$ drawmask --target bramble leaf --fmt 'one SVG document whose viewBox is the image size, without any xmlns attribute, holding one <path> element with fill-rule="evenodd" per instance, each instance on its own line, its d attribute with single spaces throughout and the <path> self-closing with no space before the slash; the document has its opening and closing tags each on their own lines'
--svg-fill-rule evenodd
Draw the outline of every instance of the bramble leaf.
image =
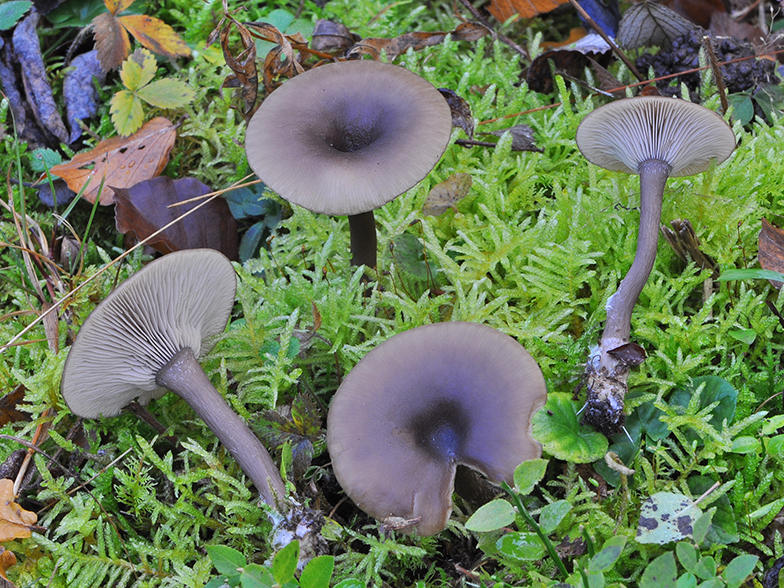
<svg viewBox="0 0 784 588">
<path fill-rule="evenodd" d="M 137 93 L 138 97 L 152 105 L 161 108 L 179 108 L 184 106 L 191 102 L 195 96 L 195 92 L 183 82 L 167 78 L 153 82 L 142 88 Z"/>
<path fill-rule="evenodd" d="M 172 27 L 157 18 L 146 15 L 129 15 L 116 18 L 120 24 L 143 46 L 151 51 L 167 57 L 190 56 L 192 52 L 183 39 L 176 33 Z"/>
<path fill-rule="evenodd" d="M 112 98 L 110 104 L 110 110 L 112 122 L 120 135 L 125 137 L 130 135 L 141 127 L 143 119 L 143 111 L 140 99 L 133 93 L 127 90 L 123 90 L 116 93 Z"/>
</svg>

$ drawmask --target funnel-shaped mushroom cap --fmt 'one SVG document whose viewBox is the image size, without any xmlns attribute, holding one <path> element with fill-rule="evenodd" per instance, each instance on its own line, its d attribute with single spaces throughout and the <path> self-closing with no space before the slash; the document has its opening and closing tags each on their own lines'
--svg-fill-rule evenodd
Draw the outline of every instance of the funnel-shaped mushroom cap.
<svg viewBox="0 0 784 588">
<path fill-rule="evenodd" d="M 665 161 L 671 168 L 669 176 L 687 176 L 706 171 L 714 157 L 719 164 L 729 157 L 735 147 L 735 137 L 730 127 L 718 114 L 702 106 L 679 99 L 656 96 L 647 96 L 617 100 L 595 110 L 585 117 L 577 130 L 576 141 L 581 152 L 590 162 L 609 170 L 637 174 L 639 165 L 644 161 L 653 159 Z"/>
<path fill-rule="evenodd" d="M 198 357 L 207 353 L 214 344 L 214 336 L 223 332 L 233 307 L 236 287 L 236 275 L 230 261 L 219 252 L 209 249 L 193 249 L 171 253 L 149 264 L 119 286 L 95 308 L 81 326 L 67 358 L 62 376 L 61 391 L 66 404 L 74 414 L 87 418 L 118 415 L 125 405 L 136 398 L 142 403 L 161 396 L 167 391 L 156 384 L 156 374 L 181 350 L 188 347 Z"/>
<path fill-rule="evenodd" d="M 373 61 L 346 61 L 318 67 L 288 80 L 266 98 L 250 121 L 246 134 L 246 151 L 249 164 L 259 178 L 282 197 L 311 211 L 333 215 L 355 215 L 377 209 L 412 187 L 429 173 L 445 150 L 451 135 L 451 111 L 441 93 L 427 81 L 402 67 Z"/>
<path fill-rule="evenodd" d="M 490 327 L 472 323 L 453 322 L 423 326 L 393 336 L 366 355 L 347 376 L 333 399 L 328 415 L 327 440 L 335 475 L 346 493 L 364 511 L 380 520 L 392 516 L 410 519 L 422 518 L 415 527 L 421 536 L 441 532 L 449 518 L 456 466 L 460 463 L 479 471 L 496 483 L 513 481 L 514 470 L 521 462 L 541 456 L 541 445 L 530 436 L 530 418 L 546 401 L 546 385 L 536 362 L 516 340 Z"/>
</svg>

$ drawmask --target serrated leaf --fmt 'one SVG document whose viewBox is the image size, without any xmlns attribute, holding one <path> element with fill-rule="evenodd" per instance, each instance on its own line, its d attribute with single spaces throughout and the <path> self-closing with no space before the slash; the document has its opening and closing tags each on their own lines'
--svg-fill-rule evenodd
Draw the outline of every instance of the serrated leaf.
<svg viewBox="0 0 784 588">
<path fill-rule="evenodd" d="M 152 53 L 142 48 L 138 48 L 123 63 L 120 73 L 121 79 L 126 88 L 131 91 L 136 91 L 148 84 L 153 78 L 157 70 L 157 63 Z"/>
<path fill-rule="evenodd" d="M 157 18 L 146 15 L 128 15 L 116 18 L 119 22 L 141 45 L 153 52 L 167 57 L 190 56 L 192 52 L 183 39 L 167 24 Z"/>
<path fill-rule="evenodd" d="M 226 576 L 236 576 L 241 573 L 237 569 L 246 566 L 246 558 L 238 551 L 229 547 L 221 545 L 206 546 L 206 550 L 214 566 L 219 573 Z"/>
<path fill-rule="evenodd" d="M 180 108 L 190 103 L 195 98 L 195 92 L 182 81 L 166 78 L 151 83 L 139 90 L 137 94 L 140 98 L 152 105 L 161 108 Z"/>
<path fill-rule="evenodd" d="M 127 32 L 111 13 L 105 12 L 95 17 L 92 22 L 94 31 L 95 47 L 98 52 L 98 59 L 102 69 L 106 72 L 113 70 L 119 67 L 130 52 L 130 40 Z"/>
<path fill-rule="evenodd" d="M 111 14 L 115 15 L 127 9 L 132 5 L 135 0 L 104 0 L 104 4 Z"/>
<path fill-rule="evenodd" d="M 522 495 L 526 495 L 531 492 L 536 485 L 544 476 L 549 460 L 539 458 L 526 461 L 517 466 L 514 473 L 514 484 L 518 493 Z"/>
<path fill-rule="evenodd" d="M 0 30 L 7 30 L 13 27 L 17 22 L 29 9 L 32 5 L 32 2 L 25 0 L 14 0 L 0 4 Z"/>
<path fill-rule="evenodd" d="M 141 100 L 131 92 L 126 90 L 121 90 L 112 97 L 110 104 L 110 110 L 112 122 L 120 135 L 126 137 L 137 131 L 142 125 L 144 115 Z"/>
<path fill-rule="evenodd" d="M 272 573 L 276 582 L 281 586 L 292 579 L 296 570 L 299 557 L 299 542 L 295 539 L 275 554 L 272 564 Z"/>
<path fill-rule="evenodd" d="M 306 565 L 302 572 L 300 579 L 300 588 L 328 588 L 334 567 L 334 557 L 326 555 L 322 555 L 314 558 Z"/>
<path fill-rule="evenodd" d="M 514 509 L 510 503 L 504 500 L 494 500 L 479 508 L 468 520 L 465 525 L 466 529 L 477 532 L 486 532 L 496 530 L 509 525 L 515 520 L 515 513 Z"/>
</svg>

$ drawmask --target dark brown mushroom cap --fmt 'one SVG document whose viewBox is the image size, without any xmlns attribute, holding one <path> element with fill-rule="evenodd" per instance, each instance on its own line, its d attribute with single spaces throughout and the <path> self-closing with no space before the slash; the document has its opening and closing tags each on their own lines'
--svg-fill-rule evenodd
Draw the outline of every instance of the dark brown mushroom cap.
<svg viewBox="0 0 784 588">
<path fill-rule="evenodd" d="M 250 121 L 246 134 L 246 151 L 249 165 L 263 182 L 282 197 L 311 211 L 333 215 L 354 215 L 376 209 L 408 190 L 427 175 L 444 152 L 451 136 L 451 111 L 440 92 L 426 80 L 403 67 L 372 61 L 346 61 L 318 67 L 288 80 L 266 98 Z"/>
<path fill-rule="evenodd" d="M 671 177 L 693 175 L 707 170 L 714 157 L 719 164 L 729 157 L 735 147 L 735 137 L 730 127 L 718 114 L 700 105 L 678 99 L 656 96 L 647 96 L 617 100 L 595 110 L 584 118 L 577 130 L 576 141 L 581 152 L 590 162 L 609 170 L 637 174 L 639 165 L 644 161 L 654 159 L 662 160 L 669 164 Z"/>
<path fill-rule="evenodd" d="M 512 338 L 492 328 L 474 323 L 453 322 L 423 326 L 395 335 L 367 354 L 351 371 L 332 400 L 328 416 L 327 441 L 335 473 L 343 489 L 361 509 L 380 520 L 390 516 L 422 520 L 415 526 L 420 536 L 441 532 L 449 518 L 456 466 L 461 463 L 485 474 L 493 483 L 512 482 L 515 468 L 523 461 L 541 456 L 541 446 L 530 435 L 530 418 L 546 401 L 545 383 L 538 365 L 523 347 Z"/>
<path fill-rule="evenodd" d="M 224 331 L 234 303 L 237 277 L 231 263 L 223 254 L 211 249 L 192 249 L 171 253 L 149 264 L 120 285 L 96 307 L 83 323 L 69 352 L 63 371 L 61 390 L 65 402 L 74 414 L 87 418 L 118 415 L 125 405 L 137 398 L 144 404 L 165 394 L 166 390 L 156 385 L 156 375 L 181 349 L 190 348 L 196 357 L 206 354 L 214 344 L 215 336 Z"/>
</svg>

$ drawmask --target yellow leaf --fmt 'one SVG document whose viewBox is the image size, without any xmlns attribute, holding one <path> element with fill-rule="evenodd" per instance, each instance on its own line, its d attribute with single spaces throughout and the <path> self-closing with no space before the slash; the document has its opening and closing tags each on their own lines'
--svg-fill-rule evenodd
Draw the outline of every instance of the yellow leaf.
<svg viewBox="0 0 784 588">
<path fill-rule="evenodd" d="M 37 521 L 37 514 L 24 510 L 19 505 L 14 502 L 15 498 L 13 491 L 14 484 L 12 480 L 6 479 L 0 480 L 0 542 L 10 541 L 16 538 L 29 538 L 31 535 L 31 528 Z"/>
<path fill-rule="evenodd" d="M 142 68 L 138 62 L 130 58 L 122 62 L 122 67 L 120 71 L 120 75 L 122 83 L 128 90 L 135 91 L 141 86 L 140 81 L 141 80 Z"/>
<path fill-rule="evenodd" d="M 144 118 L 142 104 L 139 98 L 133 93 L 129 91 L 123 90 L 116 93 L 112 98 L 110 105 L 110 110 L 112 121 L 120 136 L 127 136 L 133 133 L 141 127 Z"/>
<path fill-rule="evenodd" d="M 161 108 L 177 108 L 182 107 L 190 103 L 195 98 L 195 92 L 183 82 L 176 80 L 166 78 L 152 83 L 139 90 L 137 95 L 142 99 L 154 106 Z"/>
<path fill-rule="evenodd" d="M 449 178 L 433 187 L 427 197 L 423 207 L 423 213 L 426 217 L 427 215 L 436 216 L 441 214 L 450 208 L 457 211 L 456 203 L 467 195 L 472 184 L 472 178 L 470 174 L 466 173 L 457 173 L 449 176 Z"/>
<path fill-rule="evenodd" d="M 131 6 L 135 0 L 104 0 L 105 5 L 108 10 L 114 15 L 125 10 Z"/>
<path fill-rule="evenodd" d="M 153 78 L 157 71 L 157 62 L 153 54 L 149 51 L 143 48 L 139 48 L 134 51 L 127 61 L 131 61 L 140 66 L 140 73 L 137 86 L 135 88 L 125 85 L 130 90 L 137 90 L 148 84 Z"/>
<path fill-rule="evenodd" d="M 6 574 L 6 570 L 17 563 L 17 559 L 14 553 L 0 546 L 0 575 L 3 579 L 8 580 Z"/>
<path fill-rule="evenodd" d="M 130 15 L 117 18 L 124 28 L 132 35 L 145 47 L 155 53 L 169 57 L 186 56 L 192 55 L 190 49 L 182 38 L 168 25 L 159 19 L 145 15 Z"/>
</svg>

